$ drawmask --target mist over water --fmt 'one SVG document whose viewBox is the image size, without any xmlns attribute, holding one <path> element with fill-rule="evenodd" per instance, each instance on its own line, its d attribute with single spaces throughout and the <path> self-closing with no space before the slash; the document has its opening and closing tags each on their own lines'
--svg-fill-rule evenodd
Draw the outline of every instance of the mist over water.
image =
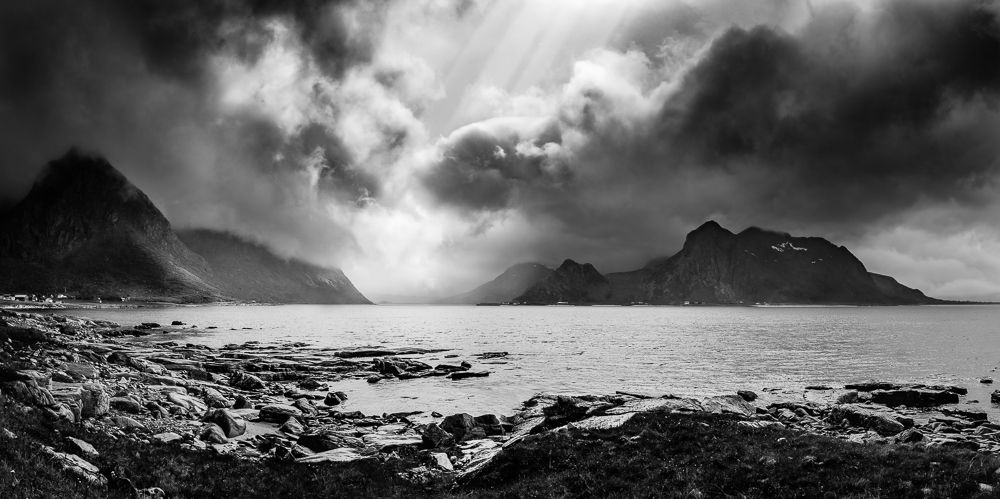
<svg viewBox="0 0 1000 499">
<path fill-rule="evenodd" d="M 1000 306 L 842 307 L 534 307 L 289 305 L 285 306 L 208 306 L 129 310 L 66 310 L 67 314 L 115 321 L 127 327 L 144 321 L 165 324 L 177 319 L 199 327 L 218 326 L 216 330 L 186 334 L 156 334 L 139 340 L 200 343 L 214 348 L 255 340 L 263 343 L 304 342 L 314 349 L 370 346 L 450 349 L 446 352 L 415 357 L 429 363 L 471 361 L 474 370 L 490 370 L 490 377 L 457 381 L 440 378 L 388 380 L 370 386 L 363 380 L 333 382 L 330 389 L 346 391 L 351 397 L 344 409 L 372 413 L 421 410 L 442 412 L 509 413 L 536 392 L 601 394 L 617 391 L 698 396 L 771 388 L 801 390 L 809 384 L 839 387 L 848 382 L 871 380 L 962 385 L 970 389 L 967 400 L 978 400 L 977 406 L 990 410 L 992 420 L 1000 415 L 989 403 L 990 386 L 978 383 L 1000 365 Z M 479 360 L 477 353 L 509 351 L 505 359 Z"/>
</svg>

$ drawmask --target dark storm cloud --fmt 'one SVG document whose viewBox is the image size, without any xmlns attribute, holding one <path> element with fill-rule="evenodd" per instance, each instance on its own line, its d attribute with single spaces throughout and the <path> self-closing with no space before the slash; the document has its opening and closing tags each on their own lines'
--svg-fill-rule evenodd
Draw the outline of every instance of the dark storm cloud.
<svg viewBox="0 0 1000 499">
<path fill-rule="evenodd" d="M 669 251 L 662 243 L 678 244 L 678 227 L 692 227 L 706 218 L 718 217 L 736 226 L 762 225 L 838 234 L 859 230 L 922 204 L 945 201 L 973 205 L 990 201 L 983 193 L 996 186 L 1000 148 L 996 140 L 1000 86 L 1000 26 L 996 2 L 879 2 L 870 11 L 846 4 L 817 8 L 806 26 L 791 33 L 772 26 L 732 27 L 720 33 L 662 99 L 646 88 L 648 113 L 625 114 L 614 90 L 597 83 L 575 89 L 553 118 L 562 137 L 578 137 L 562 154 L 568 158 L 569 181 L 556 190 L 544 179 L 509 174 L 490 154 L 505 141 L 480 134 L 455 135 L 443 143 L 447 150 L 468 152 L 449 156 L 429 169 L 425 181 L 444 203 L 485 212 L 521 208 L 531 217 L 556 217 L 569 235 L 625 246 L 648 256 Z M 684 10 L 686 17 L 663 20 L 665 38 L 700 25 L 699 15 Z M 642 52 L 650 55 L 658 37 L 644 24 Z M 491 195 L 468 195 L 481 189 Z M 651 249 L 651 239 L 662 245 Z"/>
<path fill-rule="evenodd" d="M 247 110 L 221 110 L 218 77 L 220 57 L 252 68 L 277 40 L 271 21 L 281 21 L 322 76 L 336 83 L 348 70 L 370 62 L 386 2 L 358 2 L 347 0 L 313 0 L 294 2 L 267 0 L 109 0 L 95 1 L 32 0 L 0 2 L 0 147 L 4 152 L 0 157 L 0 207 L 21 197 L 43 165 L 75 145 L 103 154 L 150 194 L 176 223 L 206 225 L 252 233 L 257 236 L 325 248 L 351 240 L 342 228 L 296 213 L 305 193 L 296 189 L 310 174 L 306 165 L 319 171 L 314 186 L 320 194 L 349 205 L 379 194 L 377 178 L 355 168 L 355 158 L 330 124 L 338 118 L 337 105 L 315 88 L 312 97 L 330 118 L 323 124 L 309 122 L 291 129 L 273 116 Z"/>
</svg>

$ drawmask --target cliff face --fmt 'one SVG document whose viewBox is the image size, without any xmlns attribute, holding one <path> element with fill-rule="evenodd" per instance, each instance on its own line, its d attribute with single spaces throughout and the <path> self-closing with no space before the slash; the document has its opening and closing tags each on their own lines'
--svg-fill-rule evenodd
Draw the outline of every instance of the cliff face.
<svg viewBox="0 0 1000 499">
<path fill-rule="evenodd" d="M 612 299 L 610 282 L 589 263 L 583 264 L 567 259 L 552 273 L 531 287 L 515 300 L 524 303 L 556 303 L 560 302 L 577 303 L 602 303 Z"/>
<path fill-rule="evenodd" d="M 264 247 L 230 234 L 200 229 L 177 232 L 181 240 L 191 249 L 206 259 L 212 271 L 212 282 L 223 295 L 262 302 L 332 304 L 365 304 L 370 303 L 354 286 L 341 270 L 320 267 L 295 259 L 281 259 Z"/>
<path fill-rule="evenodd" d="M 284 261 L 262 247 L 233 238 L 190 235 L 190 242 L 197 244 L 210 239 L 200 247 L 204 254 L 194 251 L 178 237 L 168 221 L 150 199 L 104 159 L 73 151 L 49 164 L 26 197 L 0 217 L 0 290 L 7 292 L 53 293 L 64 291 L 82 296 L 127 296 L 144 299 L 191 302 L 225 299 L 317 303 L 369 303 L 339 270 L 322 268 L 295 261 Z"/>
<path fill-rule="evenodd" d="M 525 293 L 527 290 L 553 273 L 553 270 L 541 264 L 535 263 L 522 263 L 510 267 L 493 280 L 465 293 L 440 300 L 439 303 L 454 304 L 502 303 L 511 301 Z"/>
</svg>

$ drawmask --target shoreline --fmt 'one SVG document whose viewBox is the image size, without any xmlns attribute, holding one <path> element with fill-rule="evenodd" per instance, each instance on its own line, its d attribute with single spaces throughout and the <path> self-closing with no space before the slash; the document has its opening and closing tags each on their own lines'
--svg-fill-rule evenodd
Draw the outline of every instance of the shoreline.
<svg viewBox="0 0 1000 499">
<path fill-rule="evenodd" d="M 69 316 L 0 311 L 3 368 L 0 372 L 0 393 L 28 411 L 144 445 L 176 445 L 188 452 L 205 452 L 252 460 L 276 459 L 304 464 L 378 461 L 397 452 L 415 453 L 422 468 L 463 480 L 483 471 L 502 451 L 531 436 L 617 429 L 638 416 L 655 413 L 727 416 L 745 429 L 782 429 L 863 444 L 907 445 L 928 448 L 965 449 L 988 455 L 1000 454 L 1000 427 L 982 411 L 967 406 L 964 387 L 874 383 L 848 385 L 843 388 L 813 387 L 800 395 L 776 400 L 771 394 L 742 391 L 734 394 L 695 398 L 627 393 L 577 396 L 538 394 L 513 414 L 437 414 L 401 413 L 373 415 L 341 410 L 350 393 L 331 391 L 330 383 L 349 378 L 375 384 L 386 378 L 405 380 L 434 376 L 464 379 L 490 375 L 473 363 L 453 361 L 432 366 L 406 356 L 442 351 L 412 348 L 318 349 L 292 343 L 273 346 L 252 342 L 218 348 L 169 341 L 135 342 L 132 338 L 151 335 L 153 330 L 187 331 L 184 324 L 146 324 L 136 328 Z M 506 356 L 506 352 L 485 352 L 476 363 Z M 101 473 L 70 471 L 101 483 Z"/>
</svg>

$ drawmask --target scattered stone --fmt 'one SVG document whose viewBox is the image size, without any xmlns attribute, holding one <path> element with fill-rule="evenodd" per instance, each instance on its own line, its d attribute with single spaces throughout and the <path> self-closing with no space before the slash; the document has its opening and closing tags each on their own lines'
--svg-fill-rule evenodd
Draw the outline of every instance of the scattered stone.
<svg viewBox="0 0 1000 499">
<path fill-rule="evenodd" d="M 236 417 L 226 409 L 217 409 L 208 413 L 202 420 L 215 425 L 219 427 L 227 438 L 234 438 L 243 435 L 246 431 L 246 422 Z"/>
<path fill-rule="evenodd" d="M 283 404 L 270 404 L 261 408 L 258 416 L 262 422 L 263 421 L 271 422 L 281 424 L 288 420 L 291 417 L 301 417 L 302 413 L 300 410 L 292 406 Z"/>
<path fill-rule="evenodd" d="M 223 444 L 229 442 L 225 433 L 218 425 L 211 423 L 207 423 L 203 428 L 199 436 L 200 440 L 210 443 Z"/>
<path fill-rule="evenodd" d="M 295 417 L 290 417 L 278 430 L 288 434 L 294 435 L 298 435 L 304 432 L 305 428 L 299 420 Z"/>
<path fill-rule="evenodd" d="M 430 456 L 434 464 L 443 469 L 450 471 L 454 471 L 454 468 L 453 464 L 446 453 L 439 453 L 431 453 Z"/>
<path fill-rule="evenodd" d="M 152 440 L 153 440 L 161 444 L 168 444 L 174 442 L 181 441 L 182 439 L 181 435 L 173 432 L 164 432 L 152 436 Z"/>
</svg>

